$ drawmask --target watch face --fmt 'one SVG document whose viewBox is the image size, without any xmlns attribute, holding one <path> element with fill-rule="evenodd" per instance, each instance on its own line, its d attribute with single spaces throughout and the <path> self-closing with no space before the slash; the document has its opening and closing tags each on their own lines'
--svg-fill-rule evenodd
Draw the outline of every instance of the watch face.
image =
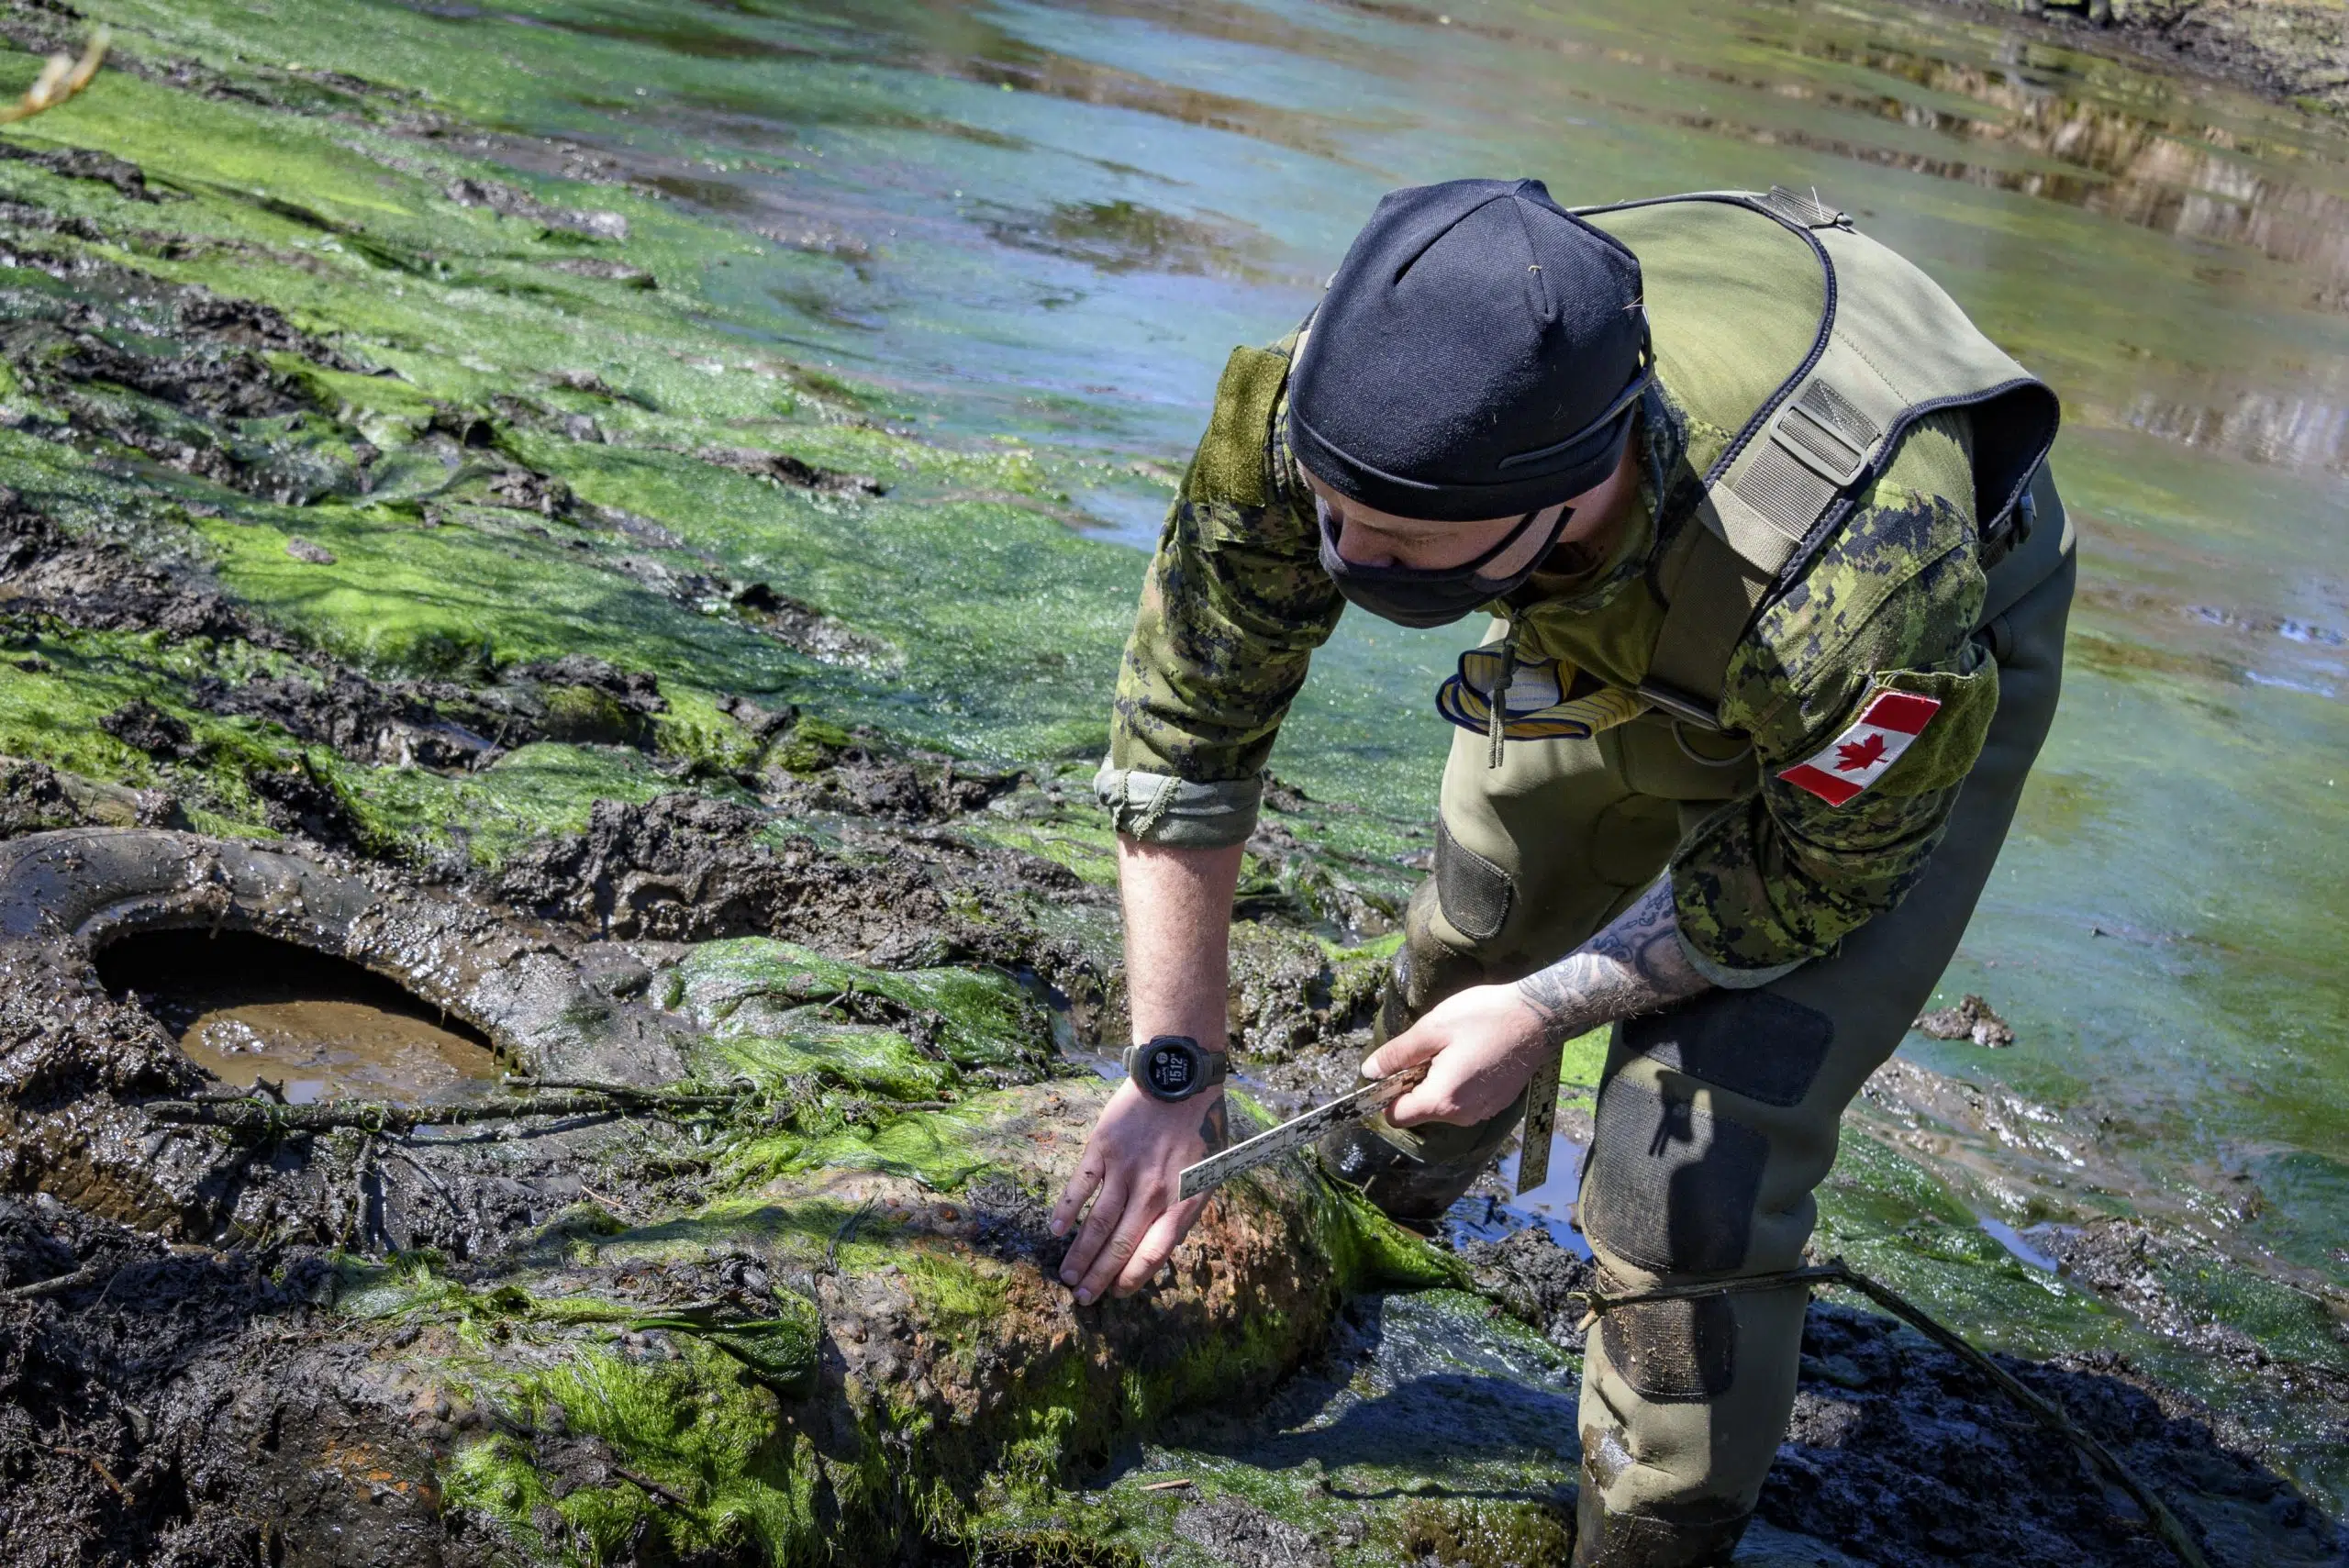
<svg viewBox="0 0 2349 1568">
<path fill-rule="evenodd" d="M 1179 1098 L 1189 1092 L 1199 1071 L 1196 1051 L 1177 1044 L 1157 1044 L 1150 1051 L 1143 1064 L 1152 1090 L 1162 1098 Z"/>
</svg>

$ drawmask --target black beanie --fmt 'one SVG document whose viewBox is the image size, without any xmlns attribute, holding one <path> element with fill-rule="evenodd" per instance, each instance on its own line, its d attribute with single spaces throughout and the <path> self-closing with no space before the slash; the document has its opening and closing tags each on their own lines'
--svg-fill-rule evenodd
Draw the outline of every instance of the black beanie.
<svg viewBox="0 0 2349 1568">
<path fill-rule="evenodd" d="M 1337 492 L 1386 513 L 1451 522 L 1522 514 L 1561 502 L 1602 482 L 1619 460 L 1635 408 L 1591 428 L 1643 375 L 1640 263 L 1624 245 L 1556 206 L 1540 181 L 1464 180 L 1389 193 L 1350 248 L 1318 311 L 1290 383 L 1289 439 L 1297 460 Z"/>
</svg>

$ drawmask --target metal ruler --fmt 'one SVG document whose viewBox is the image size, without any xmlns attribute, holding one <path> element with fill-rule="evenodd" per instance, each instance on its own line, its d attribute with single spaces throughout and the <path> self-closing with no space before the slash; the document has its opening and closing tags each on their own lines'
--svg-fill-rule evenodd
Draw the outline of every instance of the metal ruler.
<svg viewBox="0 0 2349 1568">
<path fill-rule="evenodd" d="M 1181 1173 L 1180 1196 L 1186 1200 L 1209 1191 L 1240 1173 L 1252 1170 L 1316 1140 L 1324 1131 L 1345 1121 L 1359 1119 L 1385 1107 L 1424 1079 L 1428 1067 L 1423 1063 L 1364 1085 L 1185 1169 Z"/>
<path fill-rule="evenodd" d="M 1326 1130 L 1345 1121 L 1359 1119 L 1382 1109 L 1425 1079 L 1428 1065 L 1423 1063 L 1364 1085 L 1185 1169 L 1180 1176 L 1180 1197 L 1186 1200 L 1209 1191 L 1236 1176 L 1313 1142 Z M 1530 1084 L 1516 1190 L 1520 1195 L 1546 1183 L 1561 1070 L 1561 1052 L 1548 1051 Z"/>
<path fill-rule="evenodd" d="M 1554 1118 L 1562 1069 L 1562 1050 L 1553 1046 L 1545 1051 L 1528 1087 L 1527 1111 L 1523 1128 L 1515 1191 L 1520 1196 L 1543 1184 L 1548 1177 Z"/>
</svg>

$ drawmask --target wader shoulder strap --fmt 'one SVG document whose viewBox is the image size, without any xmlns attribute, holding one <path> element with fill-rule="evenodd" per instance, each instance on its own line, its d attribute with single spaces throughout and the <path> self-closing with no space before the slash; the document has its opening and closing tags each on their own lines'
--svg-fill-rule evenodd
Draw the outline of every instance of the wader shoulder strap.
<svg viewBox="0 0 2349 1568">
<path fill-rule="evenodd" d="M 1943 409 L 1966 406 L 1976 413 L 1976 502 L 1983 539 L 2003 546 L 2015 507 L 2053 442 L 2057 415 L 2054 395 L 1988 340 L 1939 286 L 1897 252 L 1852 230 L 1845 216 L 1814 199 L 1776 188 L 1765 197 L 1724 192 L 1666 200 L 1723 203 L 1766 215 L 1807 241 L 1824 277 L 1811 350 L 1753 411 L 1706 473 L 1698 530 L 1663 585 L 1669 604 L 1642 695 L 1679 717 L 1714 728 L 1730 658 L 1763 603 L 1797 579 L 1916 420 Z"/>
<path fill-rule="evenodd" d="M 1776 574 L 1749 562 L 1708 528 L 1687 528 L 1661 575 L 1667 608 L 1646 675 L 1638 687 L 1639 695 L 1675 717 L 1705 729 L 1720 729 L 1719 707 L 1730 662 L 1753 616 L 1776 582 Z"/>
</svg>

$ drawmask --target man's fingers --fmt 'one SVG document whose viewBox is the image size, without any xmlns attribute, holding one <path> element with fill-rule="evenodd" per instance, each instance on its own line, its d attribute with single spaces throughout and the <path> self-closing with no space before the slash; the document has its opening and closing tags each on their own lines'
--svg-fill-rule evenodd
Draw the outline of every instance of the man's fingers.
<svg viewBox="0 0 2349 1568">
<path fill-rule="evenodd" d="M 1085 1203 L 1100 1187 L 1104 1179 L 1102 1162 L 1089 1150 L 1078 1170 L 1064 1189 L 1052 1212 L 1049 1222 L 1051 1233 L 1056 1238 L 1066 1234 L 1074 1224 Z"/>
<path fill-rule="evenodd" d="M 1428 1093 L 1427 1085 L 1423 1084 L 1400 1096 L 1386 1106 L 1385 1114 L 1389 1121 L 1397 1127 L 1408 1127 L 1435 1118 L 1431 1102 L 1433 1097 Z"/>
<path fill-rule="evenodd" d="M 1465 1123 L 1478 1118 L 1465 1116 L 1456 1092 L 1457 1084 L 1436 1082 L 1432 1076 L 1401 1095 L 1386 1108 L 1386 1118 L 1397 1127 L 1408 1127 L 1429 1121 Z"/>
<path fill-rule="evenodd" d="M 1204 1195 L 1179 1205 L 1162 1215 L 1148 1229 L 1113 1287 L 1118 1296 L 1131 1296 L 1150 1282 L 1194 1223 L 1208 1199 Z"/>
<path fill-rule="evenodd" d="M 1142 1239 L 1162 1214 L 1157 1205 L 1150 1201 L 1148 1193 L 1137 1193 L 1109 1239 L 1092 1261 L 1076 1288 L 1079 1305 L 1089 1304 L 1106 1294 L 1133 1259 Z"/>
<path fill-rule="evenodd" d="M 1114 1173 L 1105 1183 L 1084 1224 L 1065 1255 L 1059 1273 L 1063 1284 L 1078 1285 L 1115 1231 L 1126 1207 L 1126 1188 L 1121 1177 Z"/>
<path fill-rule="evenodd" d="M 1362 1071 L 1366 1077 L 1380 1079 L 1434 1057 L 1446 1044 L 1443 1032 L 1431 1029 L 1424 1019 L 1386 1044 L 1362 1062 Z"/>
</svg>

